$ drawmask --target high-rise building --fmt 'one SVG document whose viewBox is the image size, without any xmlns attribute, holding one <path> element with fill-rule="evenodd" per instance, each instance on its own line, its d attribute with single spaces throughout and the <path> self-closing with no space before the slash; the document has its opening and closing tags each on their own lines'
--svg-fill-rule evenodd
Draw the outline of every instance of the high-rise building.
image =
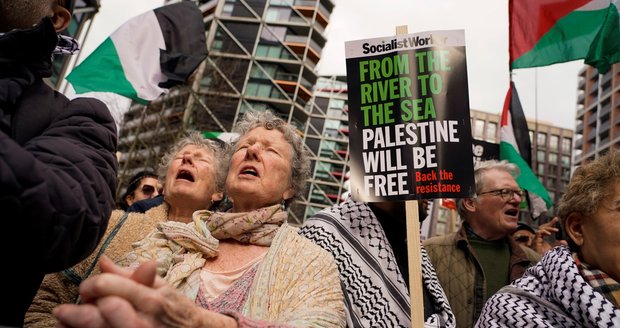
<svg viewBox="0 0 620 328">
<path fill-rule="evenodd" d="M 576 166 L 583 164 L 587 160 L 591 160 L 613 149 L 620 149 L 620 63 L 616 63 L 606 74 L 599 74 L 597 70 L 590 66 L 585 66 L 579 73 L 577 108 L 575 133 L 574 162 Z"/>
<path fill-rule="evenodd" d="M 309 195 L 307 200 L 305 218 L 326 207 L 340 202 L 345 198 L 349 188 L 348 124 L 347 106 L 348 98 L 346 76 L 320 77 L 314 89 L 314 96 L 311 102 L 311 116 L 305 138 L 305 142 L 312 154 L 312 178 L 309 182 Z"/>
<path fill-rule="evenodd" d="M 76 0 L 75 3 L 72 19 L 70 24 L 63 34 L 70 36 L 76 39 L 79 44 L 83 44 L 83 42 L 87 36 L 91 26 L 94 15 L 98 12 L 100 5 L 100 0 Z M 56 56 L 54 59 L 52 69 L 52 75 L 49 79 L 50 83 L 58 90 L 63 84 L 63 79 L 66 74 L 75 64 L 75 55 L 73 56 Z"/>
<path fill-rule="evenodd" d="M 334 5 L 331 0 L 199 0 L 198 4 L 203 12 L 208 53 L 207 59 L 197 70 L 192 87 L 179 87 L 147 106 L 134 105 L 125 116 L 121 127 L 119 149 L 121 153 L 119 185 L 136 171 L 146 167 L 154 168 L 164 152 L 178 136 L 188 130 L 229 132 L 241 113 L 249 109 L 270 110 L 297 127 L 301 136 L 305 136 L 315 129 L 310 125 L 312 110 L 311 101 L 313 88 L 318 78 L 315 68 L 326 42 L 325 31 Z M 301 223 L 306 213 L 306 207 L 311 201 L 304 199 L 291 206 L 290 212 L 294 221 Z"/>
</svg>

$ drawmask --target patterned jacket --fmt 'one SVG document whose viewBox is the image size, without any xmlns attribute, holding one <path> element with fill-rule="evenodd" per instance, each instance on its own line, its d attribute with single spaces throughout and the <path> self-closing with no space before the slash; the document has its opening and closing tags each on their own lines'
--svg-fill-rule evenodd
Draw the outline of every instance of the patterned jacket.
<svg viewBox="0 0 620 328">
<path fill-rule="evenodd" d="M 25 317 L 25 327 L 56 327 L 56 321 L 52 314 L 52 310 L 58 305 L 65 303 L 75 303 L 79 295 L 78 291 L 79 283 L 88 277 L 89 268 L 93 267 L 90 275 L 100 273 L 97 256 L 103 244 L 107 245 L 104 254 L 114 261 L 119 259 L 126 253 L 130 251 L 133 243 L 140 240 L 153 230 L 158 223 L 167 220 L 169 206 L 165 203 L 144 213 L 130 213 L 123 223 L 119 225 L 120 220 L 125 212 L 118 210 L 113 212 L 108 228 L 100 244 L 93 254 L 72 268 L 61 272 L 47 275 L 44 280 L 38 292 Z M 116 230 L 114 237 L 108 243 L 108 237 Z"/>
<path fill-rule="evenodd" d="M 485 305 L 476 327 L 569 327 L 573 328 L 582 327 L 620 327 L 620 310 L 602 294 L 596 291 L 580 274 L 576 264 L 567 248 L 559 246 L 547 252 L 537 265 L 528 269 L 524 276 L 503 288 L 490 298 Z"/>
<path fill-rule="evenodd" d="M 405 279 L 399 269 L 392 248 L 378 219 L 367 203 L 354 201 L 349 199 L 341 204 L 322 210 L 306 221 L 300 233 L 334 255 L 340 274 L 340 278 L 345 294 L 348 327 L 363 327 L 411 327 L 411 312 L 409 292 Z M 434 270 L 423 247 L 421 251 L 423 287 L 428 292 L 433 308 L 428 312 L 433 313 L 425 320 L 425 327 L 437 327 L 448 328 L 455 327 L 455 319 Z M 425 302 L 425 310 L 432 305 Z"/>
<path fill-rule="evenodd" d="M 473 248 L 467 239 L 464 223 L 460 230 L 451 234 L 430 238 L 423 243 L 434 266 L 441 284 L 447 296 L 448 300 L 456 318 L 457 327 L 462 328 L 472 327 L 480 315 L 485 301 L 488 297 L 486 293 L 486 282 L 481 265 L 477 259 Z M 534 264 L 540 259 L 540 255 L 528 248 L 521 247 L 509 238 L 509 247 L 511 251 L 510 266 L 510 281 L 520 278 L 528 267 Z"/>
</svg>

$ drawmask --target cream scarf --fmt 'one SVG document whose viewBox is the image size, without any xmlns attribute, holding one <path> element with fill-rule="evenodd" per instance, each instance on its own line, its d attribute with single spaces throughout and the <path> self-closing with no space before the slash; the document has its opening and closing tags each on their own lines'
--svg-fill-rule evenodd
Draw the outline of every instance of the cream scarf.
<svg viewBox="0 0 620 328">
<path fill-rule="evenodd" d="M 200 271 L 208 258 L 218 257 L 218 241 L 231 238 L 243 243 L 269 247 L 278 229 L 287 220 L 287 213 L 281 209 L 280 204 L 248 212 L 242 213 L 216 212 L 201 210 L 193 213 L 193 222 L 187 223 L 172 221 L 160 223 L 154 231 L 142 240 L 133 244 L 133 250 L 120 259 L 119 264 L 131 267 L 135 267 L 147 261 L 156 260 L 158 264 L 157 274 L 161 276 L 172 286 L 180 290 L 192 299 L 197 296 L 200 280 Z"/>
</svg>

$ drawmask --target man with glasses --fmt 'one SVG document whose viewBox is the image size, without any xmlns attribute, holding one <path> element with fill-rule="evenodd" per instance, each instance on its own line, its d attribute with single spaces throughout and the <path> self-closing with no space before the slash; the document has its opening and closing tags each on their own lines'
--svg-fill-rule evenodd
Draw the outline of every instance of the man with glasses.
<svg viewBox="0 0 620 328">
<path fill-rule="evenodd" d="M 457 327 L 472 327 L 477 320 L 487 299 L 505 285 L 522 276 L 526 269 L 540 260 L 540 255 L 528 248 L 519 245 L 509 236 L 517 229 L 520 204 L 525 193 L 519 187 L 515 179 L 519 172 L 516 166 L 505 161 L 484 161 L 476 164 L 474 171 L 475 181 L 475 194 L 468 198 L 460 199 L 457 204 L 459 214 L 463 222 L 459 231 L 443 236 L 434 237 L 425 241 L 424 245 L 435 268 L 440 282 L 446 294 L 456 319 Z"/>
</svg>

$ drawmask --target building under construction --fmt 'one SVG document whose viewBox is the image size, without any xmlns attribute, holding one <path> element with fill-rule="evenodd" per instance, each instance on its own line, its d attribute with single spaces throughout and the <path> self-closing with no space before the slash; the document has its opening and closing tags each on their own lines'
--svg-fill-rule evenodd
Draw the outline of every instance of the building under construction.
<svg viewBox="0 0 620 328">
<path fill-rule="evenodd" d="M 269 110 L 297 127 L 313 154 L 312 170 L 316 171 L 322 140 L 343 139 L 345 131 L 336 131 L 334 136 L 324 134 L 327 109 L 314 105 L 313 90 L 319 78 L 315 69 L 326 41 L 325 32 L 334 5 L 331 0 L 218 0 L 204 1 L 197 1 L 203 13 L 207 43 L 208 57 L 198 68 L 192 85 L 172 89 L 170 93 L 152 102 L 147 106 L 135 105 L 125 114 L 119 135 L 120 168 L 119 186 L 124 186 L 131 175 L 146 168 L 155 169 L 164 153 L 175 140 L 189 130 L 196 130 L 204 132 L 229 132 L 239 116 L 249 109 Z M 319 171 L 332 175 L 326 180 L 322 178 L 312 184 L 309 193 L 314 196 L 303 199 L 292 205 L 290 210 L 292 221 L 302 222 L 310 207 L 317 208 L 324 207 L 340 197 L 341 188 L 335 185 L 344 177 L 321 163 Z M 331 146 L 338 161 L 346 158 L 346 146 Z M 339 162 L 334 168 L 345 168 Z"/>
</svg>

